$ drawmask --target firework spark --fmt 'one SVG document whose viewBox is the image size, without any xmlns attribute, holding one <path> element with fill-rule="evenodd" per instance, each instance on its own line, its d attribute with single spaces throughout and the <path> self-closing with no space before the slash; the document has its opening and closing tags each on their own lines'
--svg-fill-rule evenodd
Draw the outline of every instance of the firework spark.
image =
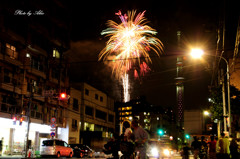
<svg viewBox="0 0 240 159">
<path fill-rule="evenodd" d="M 112 71 L 119 80 L 121 77 L 123 88 L 124 98 L 124 102 L 130 101 L 130 91 L 129 87 L 130 85 L 128 73 L 132 68 L 132 67 L 137 65 L 138 69 L 134 68 L 134 77 L 137 78 L 140 76 L 144 76 L 150 69 L 147 64 L 152 62 L 149 53 L 152 49 L 158 56 L 163 52 L 163 45 L 158 38 L 154 37 L 157 33 L 154 29 L 147 25 L 146 18 L 144 18 L 145 11 L 141 13 L 141 12 L 135 16 L 136 11 L 130 11 L 126 14 L 122 15 L 121 11 L 115 14 L 120 17 L 121 23 L 119 24 L 111 20 L 108 21 L 107 24 L 109 28 L 106 29 L 101 32 L 102 35 L 106 35 L 109 39 L 106 44 L 106 47 L 100 52 L 99 56 L 99 60 L 111 61 L 111 65 L 113 69 Z"/>
<path fill-rule="evenodd" d="M 128 14 L 122 15 L 121 11 L 115 14 L 118 15 L 122 23 L 119 24 L 111 20 L 107 21 L 108 28 L 102 31 L 101 34 L 110 37 L 106 44 L 106 47 L 100 52 L 99 56 L 99 60 L 103 59 L 104 60 L 109 60 L 108 57 L 110 56 L 114 56 L 113 73 L 119 78 L 125 75 L 131 69 L 133 65 L 137 65 L 142 68 L 139 69 L 142 71 L 146 71 L 151 69 L 145 64 L 152 62 L 149 53 L 150 50 L 152 50 L 159 56 L 163 49 L 163 46 L 161 42 L 158 38 L 154 37 L 157 33 L 154 29 L 147 25 L 146 18 L 144 18 L 145 11 L 141 13 L 141 12 L 135 17 L 136 11 L 128 11 Z M 135 68 L 134 74 L 139 77 L 138 73 Z M 146 73 L 140 72 L 141 75 L 144 75 Z"/>
</svg>

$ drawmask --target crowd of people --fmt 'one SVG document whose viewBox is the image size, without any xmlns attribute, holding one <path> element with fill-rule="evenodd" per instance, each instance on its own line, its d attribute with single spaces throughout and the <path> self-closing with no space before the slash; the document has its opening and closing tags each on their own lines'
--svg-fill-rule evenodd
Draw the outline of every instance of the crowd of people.
<svg viewBox="0 0 240 159">
<path fill-rule="evenodd" d="M 135 119 L 130 123 L 127 121 L 123 122 L 124 133 L 120 136 L 114 135 L 110 141 L 104 146 L 106 150 L 105 153 L 111 153 L 114 158 L 119 158 L 118 151 L 121 151 L 123 155 L 120 157 L 123 159 L 133 159 L 137 157 L 139 159 L 147 159 L 147 148 L 148 144 L 149 136 L 148 132 L 141 127 L 137 119 Z M 183 146 L 182 157 L 184 159 L 189 159 L 189 151 L 191 151 L 193 155 L 194 159 L 233 159 L 240 159 L 240 156 L 238 152 L 240 149 L 236 139 L 232 138 L 226 137 L 224 133 L 221 133 L 221 137 L 219 138 L 212 136 L 210 136 L 210 141 L 207 142 L 205 137 L 203 135 L 200 139 L 196 136 L 193 137 L 193 141 L 190 148 L 187 143 Z"/>
<path fill-rule="evenodd" d="M 122 155 L 121 158 L 126 159 L 133 159 L 137 156 L 138 159 L 146 159 L 147 157 L 146 152 L 147 154 L 147 148 L 149 136 L 148 132 L 140 126 L 138 121 L 139 120 L 135 119 L 131 122 L 131 124 L 127 121 L 123 122 L 123 125 L 124 131 L 121 137 L 114 135 L 112 139 L 104 146 L 106 150 L 105 153 L 112 153 L 113 157 L 115 158 L 119 158 L 118 152 L 119 150 L 123 153 L 123 157 Z"/>
<path fill-rule="evenodd" d="M 231 142 L 229 138 L 230 137 L 225 136 L 225 134 L 223 133 L 221 133 L 221 137 L 219 139 L 216 137 L 212 136 L 211 135 L 209 143 L 208 141 L 207 143 L 204 136 L 202 136 L 200 142 L 197 136 L 194 136 L 193 141 L 191 144 L 191 148 L 190 147 L 189 150 L 191 149 L 192 152 L 194 157 L 194 159 L 199 159 L 197 158 L 204 159 L 231 159 L 229 158 L 236 159 L 240 159 L 239 152 L 238 154 L 239 149 L 239 145 L 237 143 L 236 139 L 232 138 Z M 186 154 L 183 154 L 183 159 L 187 159 L 189 158 L 189 154 L 188 153 L 184 153 Z"/>
</svg>

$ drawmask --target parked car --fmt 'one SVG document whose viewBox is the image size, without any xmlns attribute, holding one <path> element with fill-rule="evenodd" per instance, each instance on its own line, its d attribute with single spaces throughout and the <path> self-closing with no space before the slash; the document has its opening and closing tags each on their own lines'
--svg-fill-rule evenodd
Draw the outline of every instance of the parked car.
<svg viewBox="0 0 240 159">
<path fill-rule="evenodd" d="M 40 148 L 40 154 L 42 157 L 49 156 L 55 156 L 59 158 L 59 157 L 63 156 L 70 157 L 70 159 L 73 155 L 73 151 L 72 149 L 66 142 L 59 139 L 51 139 L 47 140 L 43 140 L 42 144 Z"/>
<path fill-rule="evenodd" d="M 73 150 L 74 154 L 74 156 L 79 157 L 85 157 L 83 156 L 92 157 L 93 155 L 93 151 L 89 146 L 81 144 L 70 144 L 70 146 Z"/>
</svg>

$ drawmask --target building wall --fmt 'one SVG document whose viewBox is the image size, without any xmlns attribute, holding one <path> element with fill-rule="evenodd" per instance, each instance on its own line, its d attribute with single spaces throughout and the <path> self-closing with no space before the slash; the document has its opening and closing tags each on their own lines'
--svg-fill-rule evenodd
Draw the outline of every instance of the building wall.
<svg viewBox="0 0 240 159">
<path fill-rule="evenodd" d="M 80 139 L 79 137 L 80 133 L 80 116 L 81 98 L 81 91 L 73 88 L 71 88 L 70 93 L 70 101 L 68 106 L 69 108 L 68 114 L 69 132 L 69 143 L 79 143 Z"/>
<path fill-rule="evenodd" d="M 231 85 L 235 86 L 239 91 L 240 89 L 240 59 L 236 59 L 235 61 L 234 70 L 232 66 L 231 68 L 230 73 L 230 85 Z M 229 61 L 229 64 L 231 64 L 233 60 L 231 58 Z"/>
<path fill-rule="evenodd" d="M 96 147 L 102 147 L 106 142 L 112 135 L 112 134 L 115 130 L 115 113 L 113 107 L 114 109 L 114 100 L 110 98 L 107 94 L 101 91 L 86 83 L 80 83 L 76 84 L 73 84 L 73 87 L 77 89 L 81 90 L 81 96 L 80 121 L 81 125 L 80 132 L 80 143 L 88 144 L 88 145 Z M 112 119 L 109 118 L 110 115 Z"/>
<path fill-rule="evenodd" d="M 201 133 L 205 130 L 203 130 L 203 115 L 201 111 L 199 110 L 185 110 L 184 113 L 184 127 L 185 133 L 193 135 L 194 134 L 203 134 Z"/>
<path fill-rule="evenodd" d="M 4 125 L 4 129 L 6 133 L 0 133 L 0 138 L 4 136 L 4 144 L 5 150 L 2 154 L 13 153 L 17 150 L 20 152 L 24 148 L 25 140 L 25 136 L 19 136 L 21 131 L 26 132 L 27 111 L 30 110 L 30 118 L 31 118 L 29 138 L 35 149 L 39 149 L 42 140 L 50 137 L 50 119 L 56 116 L 58 128 L 57 136 L 68 142 L 68 130 L 70 120 L 67 116 L 69 111 L 67 101 L 59 101 L 57 97 L 45 94 L 45 90 L 51 90 L 57 93 L 69 90 L 69 79 L 67 75 L 68 66 L 62 63 L 68 60 L 62 56 L 61 61 L 59 56 L 69 49 L 69 32 L 70 30 L 68 22 L 63 19 L 69 14 L 64 14 L 66 10 L 66 6 L 62 5 L 60 1 L 52 1 L 48 4 L 55 7 L 49 7 L 57 10 L 61 8 L 64 16 L 56 16 L 54 11 L 49 9 L 44 3 L 32 2 L 31 3 L 20 1 L 13 3 L 7 2 L 0 5 L 1 14 L 0 17 L 0 101 L 0 120 L 5 121 L 10 124 Z M 14 15 L 14 11 L 20 8 L 31 8 L 28 10 L 34 10 L 39 4 L 44 11 L 49 13 L 40 18 Z M 14 116 L 24 118 L 22 125 L 19 125 L 19 118 L 16 125 L 13 124 L 12 117 Z M 7 147 L 10 142 L 11 147 Z M 31 94 L 34 97 L 30 98 Z M 27 107 L 31 105 L 30 109 Z"/>
</svg>

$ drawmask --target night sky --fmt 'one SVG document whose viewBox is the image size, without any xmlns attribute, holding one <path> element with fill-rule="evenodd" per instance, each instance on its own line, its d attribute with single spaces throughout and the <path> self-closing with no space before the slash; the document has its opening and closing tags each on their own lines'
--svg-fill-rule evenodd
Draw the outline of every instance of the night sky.
<svg viewBox="0 0 240 159">
<path fill-rule="evenodd" d="M 152 104 L 166 106 L 172 106 L 176 105 L 176 91 L 174 78 L 176 77 L 176 55 L 181 54 L 183 55 L 187 53 L 189 45 L 202 45 L 206 51 L 211 54 L 215 54 L 216 42 L 216 30 L 219 25 L 219 21 L 223 16 L 223 6 L 225 5 L 226 20 L 226 49 L 231 51 L 234 47 L 239 10 L 237 1 L 226 1 L 224 5 L 223 0 L 198 0 L 194 1 L 186 0 L 159 1 L 155 0 L 142 1 L 144 0 L 100 1 L 64 0 L 69 12 L 72 29 L 71 32 L 71 50 L 69 50 L 67 56 L 72 59 L 71 66 L 71 82 L 86 82 L 105 92 L 110 96 L 119 101 L 121 98 L 121 88 L 118 81 L 112 77 L 111 69 L 102 62 L 97 60 L 99 52 L 104 48 L 107 39 L 100 34 L 102 30 L 107 28 L 106 24 L 107 20 L 112 20 L 120 23 L 119 18 L 114 14 L 120 10 L 125 13 L 129 10 L 137 10 L 137 14 L 146 10 L 145 16 L 149 22 L 148 25 L 155 29 L 158 33 L 156 36 L 164 43 L 164 54 L 159 58 L 155 56 L 151 57 L 153 62 L 150 66 L 151 70 L 146 76 L 139 79 L 131 79 L 131 98 L 135 98 L 139 96 L 146 96 L 147 101 Z M 187 109 L 196 108 L 198 107 L 203 109 L 206 106 L 208 94 L 208 86 L 211 80 L 211 58 L 204 63 L 199 61 L 194 61 L 186 57 L 184 63 L 184 74 L 185 80 L 184 84 L 185 90 L 184 97 L 184 104 Z M 177 47 L 177 31 L 181 30 L 181 46 L 179 50 Z M 61 16 L 61 10 L 57 10 Z"/>
<path fill-rule="evenodd" d="M 226 11 L 226 49 L 233 50 L 235 40 L 237 21 L 239 11 L 234 3 L 220 1 L 205 1 L 207 0 L 197 1 L 176 0 L 170 1 L 156 1 L 152 0 L 146 1 L 132 1 L 86 1 L 86 3 L 80 5 L 73 1 L 73 14 L 77 19 L 73 21 L 72 48 L 72 55 L 77 62 L 73 64 L 74 71 L 72 81 L 85 81 L 107 92 L 111 96 L 120 101 L 120 94 L 121 87 L 118 86 L 118 82 L 111 76 L 111 69 L 101 62 L 97 62 L 97 55 L 104 47 L 107 38 L 100 35 L 100 31 L 107 28 L 106 24 L 107 20 L 113 20 L 120 23 L 118 17 L 114 14 L 120 10 L 125 13 L 129 10 L 135 9 L 138 13 L 146 10 L 145 16 L 148 20 L 151 27 L 157 30 L 157 37 L 163 42 L 165 49 L 165 54 L 159 58 L 152 56 L 153 64 L 150 65 L 151 70 L 146 76 L 136 80 L 131 79 L 131 98 L 135 98 L 138 96 L 146 96 L 147 100 L 152 104 L 166 106 L 172 106 L 176 105 L 176 91 L 174 78 L 176 77 L 176 54 L 179 54 L 179 49 L 177 49 L 177 38 L 176 34 L 179 29 L 182 33 L 181 41 L 182 43 L 180 50 L 186 54 L 189 45 L 203 46 L 206 51 L 211 54 L 215 54 L 216 40 L 216 30 L 219 25 L 219 21 L 223 16 L 223 6 L 225 6 Z M 184 104 L 186 109 L 198 108 L 203 109 L 207 106 L 208 90 L 211 80 L 211 70 L 209 66 L 211 66 L 211 58 L 206 62 L 194 61 L 186 57 L 184 69 L 184 74 L 185 80 L 184 85 L 185 89 L 184 96 Z M 79 71 L 79 67 L 85 68 Z"/>
</svg>

